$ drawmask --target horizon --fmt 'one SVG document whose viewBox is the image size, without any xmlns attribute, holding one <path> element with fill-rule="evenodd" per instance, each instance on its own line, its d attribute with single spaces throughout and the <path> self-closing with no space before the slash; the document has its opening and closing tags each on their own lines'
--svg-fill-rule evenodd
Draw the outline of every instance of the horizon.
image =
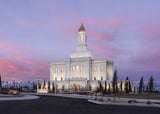
<svg viewBox="0 0 160 114">
<path fill-rule="evenodd" d="M 69 57 L 70 52 L 74 50 L 77 44 L 77 37 L 79 26 L 83 23 L 87 33 L 87 37 L 88 47 L 93 51 L 95 59 L 104 58 L 111 58 L 114 62 L 114 69 L 117 69 L 118 73 L 118 80 L 124 80 L 128 76 L 131 81 L 139 81 L 143 75 L 144 81 L 148 81 L 152 74 L 155 82 L 160 82 L 160 44 L 160 18 L 159 13 L 160 9 L 159 5 L 160 1 L 158 0 L 153 1 L 149 0 L 144 0 L 140 1 L 136 0 L 132 1 L 123 0 L 114 2 L 115 1 L 103 0 L 100 2 L 97 0 L 91 2 L 83 0 L 76 1 L 72 0 L 68 1 L 34 0 L 35 1 L 30 0 L 26 1 L 20 0 L 11 1 L 7 0 L 0 0 L 0 10 L 1 14 L 0 21 L 0 73 L 2 77 L 2 80 L 11 80 L 15 79 L 24 81 L 38 79 L 45 79 L 49 80 L 50 76 L 50 62 L 61 61 Z"/>
</svg>

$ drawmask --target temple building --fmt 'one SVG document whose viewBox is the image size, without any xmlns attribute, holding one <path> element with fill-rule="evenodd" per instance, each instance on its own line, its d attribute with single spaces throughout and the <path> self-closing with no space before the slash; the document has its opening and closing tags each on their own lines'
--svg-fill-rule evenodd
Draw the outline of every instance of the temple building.
<svg viewBox="0 0 160 114">
<path fill-rule="evenodd" d="M 94 59 L 94 53 L 88 48 L 87 43 L 87 33 L 82 23 L 78 31 L 78 39 L 77 37 L 78 42 L 77 46 L 74 51 L 70 53 L 70 58 L 68 58 L 63 61 L 58 62 L 54 62 L 50 64 L 50 82 L 53 82 L 57 90 L 67 90 L 71 91 L 86 90 L 92 89 L 90 90 L 96 90 L 98 86 L 99 82 L 101 82 L 104 87 L 105 80 L 108 83 L 106 84 L 110 84 L 113 78 L 113 61 L 105 58 L 103 59 Z"/>
</svg>

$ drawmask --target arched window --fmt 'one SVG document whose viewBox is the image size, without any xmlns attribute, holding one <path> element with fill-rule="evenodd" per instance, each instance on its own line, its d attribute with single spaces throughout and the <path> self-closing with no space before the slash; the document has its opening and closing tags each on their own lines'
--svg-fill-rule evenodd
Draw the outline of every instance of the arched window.
<svg viewBox="0 0 160 114">
<path fill-rule="evenodd" d="M 94 68 L 94 72 L 98 71 L 97 70 L 96 65 Z"/>
<path fill-rule="evenodd" d="M 101 71 L 102 73 L 103 71 L 103 66 L 100 67 Z"/>
<path fill-rule="evenodd" d="M 81 64 L 80 71 L 81 72 L 83 72 L 83 68 Z"/>
<path fill-rule="evenodd" d="M 73 66 L 73 72 L 75 72 L 75 66 Z"/>
<path fill-rule="evenodd" d="M 58 72 L 58 68 L 56 66 L 55 71 L 56 74 Z"/>
<path fill-rule="evenodd" d="M 63 73 L 63 68 L 62 66 L 61 73 Z"/>
<path fill-rule="evenodd" d="M 79 65 L 77 65 L 76 67 L 76 71 L 78 74 L 79 70 Z"/>
</svg>

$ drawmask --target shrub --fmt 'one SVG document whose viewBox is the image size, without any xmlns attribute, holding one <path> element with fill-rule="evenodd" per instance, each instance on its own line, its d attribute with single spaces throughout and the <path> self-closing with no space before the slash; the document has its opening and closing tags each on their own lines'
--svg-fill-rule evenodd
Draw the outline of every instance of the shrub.
<svg viewBox="0 0 160 114">
<path fill-rule="evenodd" d="M 104 101 L 103 98 L 99 98 L 98 101 L 103 102 Z"/>
<path fill-rule="evenodd" d="M 114 97 L 113 102 L 116 102 L 116 99 Z"/>
<path fill-rule="evenodd" d="M 97 98 L 96 98 L 93 100 L 97 100 Z"/>
<path fill-rule="evenodd" d="M 129 100 L 128 103 L 133 103 L 131 102 L 135 103 L 139 103 L 135 100 Z"/>
<path fill-rule="evenodd" d="M 128 103 L 131 103 L 133 101 L 129 100 Z"/>
<path fill-rule="evenodd" d="M 146 104 L 151 104 L 151 101 L 147 101 Z"/>
<path fill-rule="evenodd" d="M 108 101 L 111 101 L 110 97 L 109 99 L 108 97 Z"/>
</svg>

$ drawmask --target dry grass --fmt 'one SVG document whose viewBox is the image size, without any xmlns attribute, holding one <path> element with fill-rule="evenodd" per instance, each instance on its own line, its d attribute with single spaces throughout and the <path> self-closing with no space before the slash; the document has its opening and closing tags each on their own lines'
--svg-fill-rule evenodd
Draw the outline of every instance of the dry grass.
<svg viewBox="0 0 160 114">
<path fill-rule="evenodd" d="M 111 97 L 115 96 L 113 97 L 126 98 L 132 98 L 145 99 L 160 99 L 160 94 L 152 93 L 144 93 L 140 94 L 126 94 L 114 95 Z M 108 97 L 110 97 L 109 95 Z"/>
</svg>

